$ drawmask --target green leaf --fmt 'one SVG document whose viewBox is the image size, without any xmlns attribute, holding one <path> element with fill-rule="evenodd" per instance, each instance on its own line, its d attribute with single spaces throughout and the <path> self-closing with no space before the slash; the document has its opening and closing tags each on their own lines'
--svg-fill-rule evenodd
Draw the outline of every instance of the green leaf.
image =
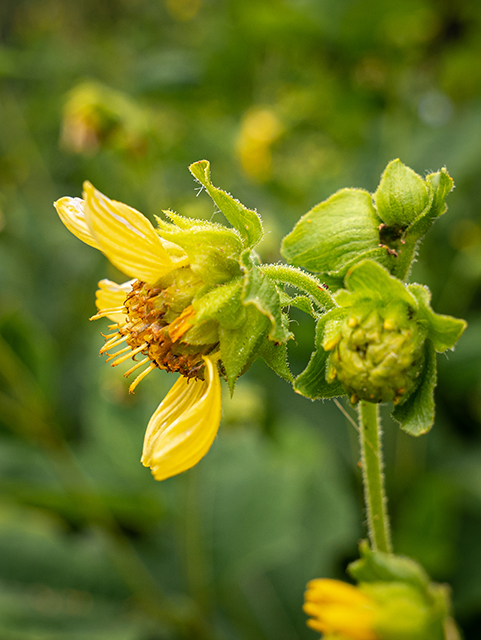
<svg viewBox="0 0 481 640">
<path fill-rule="evenodd" d="M 202 160 L 190 165 L 189 169 L 194 177 L 203 185 L 214 202 L 227 219 L 240 234 L 246 247 L 253 247 L 263 238 L 263 230 L 261 221 L 259 216 L 255 211 L 248 209 L 231 195 L 220 189 L 213 186 L 210 176 L 210 163 L 206 160 Z"/>
<path fill-rule="evenodd" d="M 383 222 L 389 226 L 395 226 L 406 227 L 410 224 L 429 206 L 432 199 L 432 191 L 429 185 L 417 174 L 398 159 L 390 162 L 384 171 L 378 188 L 374 195 L 378 213 Z"/>
<path fill-rule="evenodd" d="M 276 344 L 265 337 L 259 348 L 258 352 L 259 356 L 263 358 L 267 365 L 278 375 L 291 383 L 293 378 L 289 368 L 287 356 L 287 343 Z"/>
<path fill-rule="evenodd" d="M 281 304 L 278 290 L 273 281 L 256 266 L 252 266 L 245 270 L 244 288 L 243 290 L 242 301 L 244 305 L 253 305 L 264 315 L 271 321 L 271 330 L 269 334 L 269 339 L 277 343 L 286 342 L 290 337 L 290 333 L 282 320 Z"/>
<path fill-rule="evenodd" d="M 381 300 L 389 303 L 396 299 L 404 301 L 415 309 L 417 308 L 417 302 L 402 282 L 393 276 L 383 267 L 377 263 L 371 260 L 364 260 L 350 269 L 346 276 L 345 281 L 347 288 L 351 291 L 371 299 L 377 298 Z M 336 296 L 336 302 L 343 298 L 340 291 Z"/>
<path fill-rule="evenodd" d="M 329 353 L 324 350 L 322 345 L 326 323 L 345 316 L 347 312 L 343 309 L 335 309 L 321 316 L 317 324 L 315 344 L 316 348 L 312 354 L 309 362 L 306 368 L 296 379 L 294 383 L 294 390 L 298 393 L 311 399 L 319 399 L 337 397 L 347 394 L 341 383 L 336 380 L 331 383 L 327 382 L 326 375 Z"/>
<path fill-rule="evenodd" d="M 372 551 L 367 540 L 363 540 L 360 544 L 360 552 L 361 558 L 349 564 L 347 568 L 348 573 L 358 582 L 402 582 L 411 584 L 425 593 L 429 584 L 429 577 L 421 566 L 413 560 L 407 557 L 380 552 Z"/>
<path fill-rule="evenodd" d="M 215 320 L 224 328 L 233 330 L 240 326 L 245 320 L 245 307 L 242 305 L 241 298 L 243 283 L 243 278 L 238 278 L 228 283 L 215 288 L 193 302 L 193 306 L 196 313 L 196 322 L 202 322 L 209 320 Z"/>
<path fill-rule="evenodd" d="M 426 339 L 424 348 L 425 352 L 425 358 L 421 374 L 421 379 L 418 386 L 410 396 L 401 404 L 397 405 L 391 415 L 400 425 L 403 430 L 413 436 L 418 436 L 423 434 L 430 430 L 433 425 L 435 413 L 434 390 L 437 380 L 436 356 L 433 344 L 429 339 Z"/>
<path fill-rule="evenodd" d="M 319 204 L 301 218 L 292 231 L 283 241 L 281 252 L 283 256 L 289 263 L 317 272 L 338 272 L 348 263 L 368 251 L 378 248 L 380 241 L 378 227 L 381 221 L 377 215 L 372 203 L 371 195 L 366 191 L 355 189 L 342 189 L 325 201 Z"/>
<path fill-rule="evenodd" d="M 264 315 L 253 305 L 249 305 L 246 309 L 246 318 L 242 326 L 232 331 L 221 326 L 219 332 L 221 359 L 224 366 L 228 384 L 232 393 L 237 379 L 248 367 L 259 346 L 266 335 L 269 328 L 269 319 Z"/>
<path fill-rule="evenodd" d="M 435 350 L 440 353 L 453 348 L 468 324 L 464 320 L 445 315 L 435 313 L 430 306 L 431 294 L 427 287 L 419 284 L 412 284 L 407 287 L 417 300 L 419 305 L 417 317 L 426 321 L 428 328 L 428 337 L 433 343 Z"/>
</svg>

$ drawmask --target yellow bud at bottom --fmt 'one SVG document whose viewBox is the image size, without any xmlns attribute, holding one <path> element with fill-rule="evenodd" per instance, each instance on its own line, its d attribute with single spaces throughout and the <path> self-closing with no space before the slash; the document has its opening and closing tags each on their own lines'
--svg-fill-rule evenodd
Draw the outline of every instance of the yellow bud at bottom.
<svg viewBox="0 0 481 640">
<path fill-rule="evenodd" d="M 377 614 L 376 602 L 356 587 L 340 581 L 328 579 L 318 579 L 310 582 L 305 597 L 304 611 L 311 617 L 307 622 L 308 626 L 321 633 L 341 636 L 347 640 L 377 640 L 377 636 L 373 629 Z"/>
</svg>

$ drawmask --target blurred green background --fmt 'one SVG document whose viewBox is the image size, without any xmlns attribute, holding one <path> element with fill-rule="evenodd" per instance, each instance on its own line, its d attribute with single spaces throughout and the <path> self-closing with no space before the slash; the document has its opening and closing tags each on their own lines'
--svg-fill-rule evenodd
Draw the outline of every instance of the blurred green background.
<svg viewBox="0 0 481 640">
<path fill-rule="evenodd" d="M 51 202 L 64 195 L 79 196 L 84 178 L 114 199 L 123 201 L 152 216 L 167 208 L 207 218 L 217 215 L 206 194 L 197 194 L 187 165 L 204 157 L 211 161 L 214 183 L 261 212 L 268 232 L 260 250 L 265 261 L 278 261 L 280 240 L 300 216 L 341 186 L 375 189 L 386 162 L 397 157 L 420 173 L 446 165 L 458 188 L 448 197 L 449 209 L 425 239 L 412 278 L 431 286 L 435 311 L 467 318 L 470 327 L 453 353 L 439 358 L 436 428 L 417 440 L 404 436 L 385 413 L 386 471 L 396 550 L 422 562 L 435 580 L 452 583 L 456 614 L 468 640 L 481 635 L 481 47 L 481 4 L 475 0 L 403 0 L 393 3 L 377 0 L 2 0 L 0 8 L 0 605 L 0 638 L 8 640 L 299 640 L 313 638 L 301 609 L 305 581 L 317 576 L 343 577 L 346 563 L 356 557 L 358 540 L 365 535 L 355 430 L 332 402 L 314 403 L 299 397 L 260 362 L 239 382 L 234 399 L 225 401 L 223 425 L 211 452 L 195 469 L 159 484 L 139 462 L 145 425 L 174 378 L 153 372 L 130 397 L 127 382 L 97 356 L 106 322 L 88 323 L 99 278 L 123 279 L 101 254 L 75 239 L 59 222 Z M 299 372 L 310 357 L 313 324 L 299 313 L 292 325 L 297 342 L 290 347 L 293 372 Z"/>
</svg>

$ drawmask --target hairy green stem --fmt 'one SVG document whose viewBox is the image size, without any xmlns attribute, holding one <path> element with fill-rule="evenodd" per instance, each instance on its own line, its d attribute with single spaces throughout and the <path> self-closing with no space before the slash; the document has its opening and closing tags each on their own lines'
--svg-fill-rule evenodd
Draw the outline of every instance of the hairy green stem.
<svg viewBox="0 0 481 640">
<path fill-rule="evenodd" d="M 415 257 L 418 240 L 417 238 L 406 239 L 405 244 L 401 250 L 392 273 L 396 277 L 405 282 L 409 274 Z"/>
<path fill-rule="evenodd" d="M 359 405 L 359 419 L 361 458 L 364 490 L 364 495 L 366 506 L 369 536 L 373 550 L 392 553 L 389 521 L 387 511 L 387 502 L 384 485 L 383 464 L 381 442 L 381 429 L 378 404 L 361 401 Z"/>
<path fill-rule="evenodd" d="M 267 264 L 260 267 L 262 271 L 275 281 L 293 286 L 307 293 L 316 303 L 321 309 L 326 310 L 333 309 L 336 305 L 332 298 L 331 294 L 326 290 L 318 279 L 295 267 L 279 264 Z"/>
</svg>

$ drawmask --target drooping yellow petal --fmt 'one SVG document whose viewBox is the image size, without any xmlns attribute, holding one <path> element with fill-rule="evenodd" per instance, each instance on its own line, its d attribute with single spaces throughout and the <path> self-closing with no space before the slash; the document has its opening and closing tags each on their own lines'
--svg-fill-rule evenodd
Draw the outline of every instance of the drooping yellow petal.
<svg viewBox="0 0 481 640">
<path fill-rule="evenodd" d="M 101 251 L 105 254 L 112 264 L 128 275 L 139 279 L 149 284 L 155 284 L 159 278 L 165 275 L 174 269 L 188 264 L 188 258 L 184 251 L 176 245 L 162 240 L 148 219 L 136 210 L 122 203 L 110 199 L 95 189 L 89 182 L 84 182 L 84 196 L 86 203 L 85 213 L 87 224 Z"/>
<path fill-rule="evenodd" d="M 80 198 L 63 197 L 54 203 L 56 209 L 60 218 L 66 227 L 78 238 L 87 244 L 95 248 L 100 249 L 99 245 L 93 237 L 87 224 L 85 217 L 85 201 Z"/>
<path fill-rule="evenodd" d="M 200 461 L 211 447 L 219 427 L 221 416 L 221 391 L 220 380 L 215 360 L 205 356 L 205 381 L 191 380 L 184 377 L 179 378 L 151 418 L 148 425 L 144 441 L 142 464 L 151 468 L 155 480 L 162 480 L 178 474 L 192 467 Z"/>
<path fill-rule="evenodd" d="M 99 288 L 96 293 L 96 305 L 99 311 L 104 311 L 118 309 L 122 309 L 127 295 L 131 290 L 133 280 L 124 283 L 120 285 L 107 279 L 103 279 L 98 284 Z M 105 314 L 106 317 L 119 324 L 123 324 L 126 320 L 126 314 L 120 310 L 110 312 Z"/>
</svg>

